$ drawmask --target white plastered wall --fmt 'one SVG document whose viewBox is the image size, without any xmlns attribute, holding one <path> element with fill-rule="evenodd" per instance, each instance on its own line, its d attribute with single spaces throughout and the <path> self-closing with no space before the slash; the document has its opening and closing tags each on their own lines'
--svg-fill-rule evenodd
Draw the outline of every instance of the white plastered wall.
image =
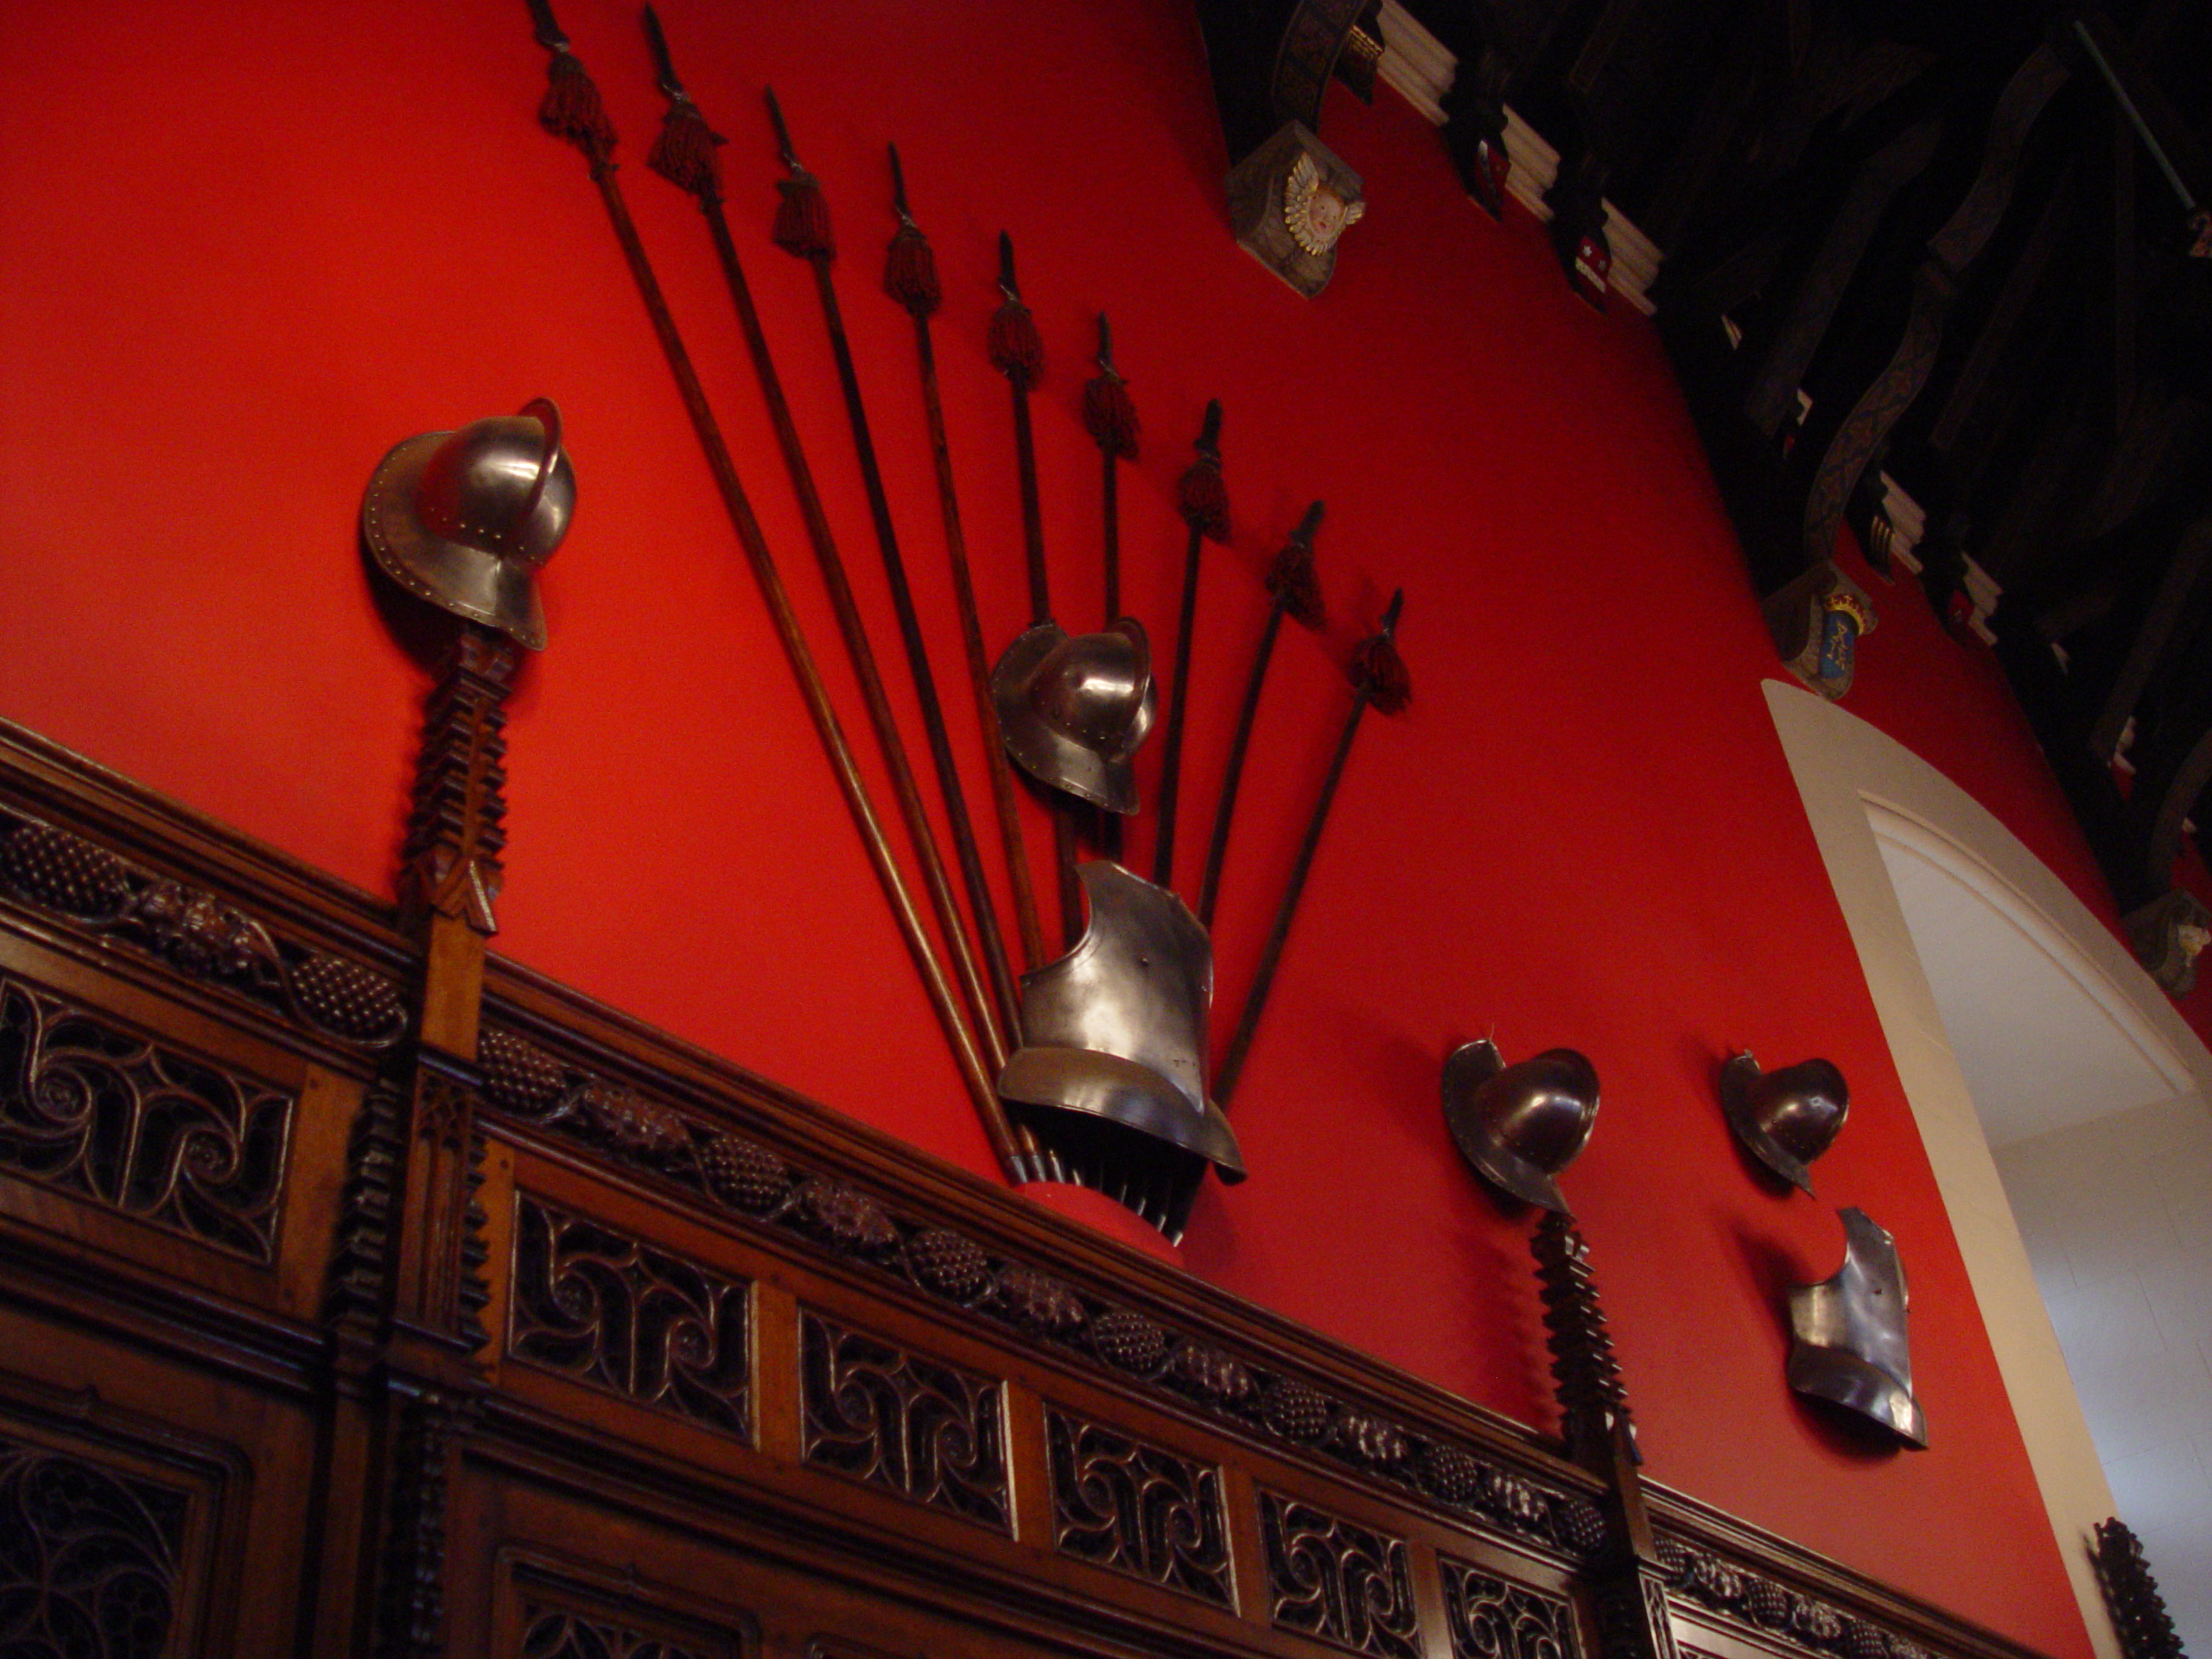
<svg viewBox="0 0 2212 1659">
<path fill-rule="evenodd" d="M 1885 815 L 1955 849 L 1963 865 L 1977 865 L 2054 932 L 2201 1090 L 2212 1094 L 2212 1057 L 2120 943 L 1996 818 L 1903 746 L 1835 705 L 1793 685 L 1768 682 L 1766 698 L 1931 1161 L 2049 1516 L 2099 1654 L 2120 1654 L 2085 1547 L 2094 1522 L 2114 1513 L 2113 1499 L 1967 1085 L 1950 1043 L 1883 856 L 1874 820 Z"/>
</svg>

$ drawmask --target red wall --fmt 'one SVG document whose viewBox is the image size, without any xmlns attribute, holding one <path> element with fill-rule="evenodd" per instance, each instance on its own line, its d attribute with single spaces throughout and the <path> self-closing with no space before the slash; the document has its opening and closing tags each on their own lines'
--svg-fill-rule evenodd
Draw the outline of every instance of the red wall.
<svg viewBox="0 0 2212 1659">
<path fill-rule="evenodd" d="M 756 89 L 772 78 L 839 217 L 847 313 L 917 586 L 947 673 L 956 665 L 946 581 L 905 317 L 875 288 L 890 227 L 881 144 L 895 137 L 949 296 L 938 327 L 957 463 L 994 646 L 1023 620 L 1009 416 L 982 353 L 994 238 L 1004 225 L 1053 360 L 1038 400 L 1046 520 L 1064 616 L 1087 620 L 1098 604 L 1096 455 L 1074 415 L 1092 315 L 1109 308 L 1147 450 L 1123 491 L 1131 603 L 1165 641 L 1182 535 L 1170 505 L 1205 399 L 1219 394 L 1238 526 L 1230 550 L 1209 550 L 1192 713 L 1185 868 L 1195 874 L 1215 777 L 1263 601 L 1256 575 L 1311 497 L 1330 504 L 1319 547 L 1332 634 L 1287 637 L 1257 746 L 1217 931 L 1221 1028 L 1238 1005 L 1344 701 L 1336 663 L 1391 589 L 1406 588 L 1412 709 L 1370 718 L 1236 1108 L 1253 1179 L 1202 1201 L 1185 1249 L 1193 1271 L 1522 1420 L 1548 1421 L 1526 1218 L 1475 1186 L 1442 1135 L 1437 1069 L 1446 1051 L 1492 1027 L 1510 1056 L 1568 1043 L 1593 1056 L 1605 1081 L 1599 1133 L 1568 1181 L 1596 1255 L 1654 1474 L 1665 1481 L 2056 1653 L 2088 1649 L 1905 1102 L 1763 702 L 1776 665 L 1737 550 L 1647 325 L 1567 293 L 1539 232 L 1524 216 L 1491 223 L 1456 188 L 1436 137 L 1391 93 L 1370 111 L 1332 94 L 1326 137 L 1365 175 L 1371 207 L 1318 302 L 1296 298 L 1225 232 L 1223 161 L 1194 19 L 1173 1 L 755 6 L 670 2 L 665 20 L 688 79 L 725 133 L 731 219 L 894 685 L 893 638 L 806 270 L 768 245 L 773 157 Z M 367 474 L 391 443 L 544 394 L 561 401 L 582 483 L 578 522 L 543 582 L 553 645 L 516 702 L 503 950 L 572 983 L 980 1172 L 992 1168 L 816 745 L 576 154 L 539 133 L 531 117 L 543 79 L 522 7 L 269 3 L 181 17 L 172 7 L 17 5 L 0 34 L 0 711 L 376 891 L 388 889 L 423 671 L 387 629 L 424 636 L 364 573 L 353 516 Z M 1840 1236 L 1832 1215 L 1755 1185 L 1727 1135 L 1710 1090 L 1712 1069 L 1738 1045 L 1836 1059 L 1854 1086 L 1851 1128 L 1821 1171 L 1822 1199 L 1868 1208 L 1899 1238 L 1915 1287 L 1915 1360 L 1935 1446 L 1923 1455 L 1872 1452 L 1801 1406 L 1782 1384 L 1787 1283 L 1834 1269 Z M 696 212 L 640 164 L 659 115 L 645 49 L 628 6 L 571 0 L 564 17 L 626 138 L 622 181 L 859 745 L 858 711 Z M 2001 741 L 2033 769 L 2008 705 L 1985 686 L 1933 722 L 1890 668 L 1917 600 L 1901 592 L 1868 644 L 1862 712 L 1897 711 L 1938 762 L 1986 760 Z M 2057 823 L 2047 787 L 1999 769 L 1999 811 Z"/>
</svg>

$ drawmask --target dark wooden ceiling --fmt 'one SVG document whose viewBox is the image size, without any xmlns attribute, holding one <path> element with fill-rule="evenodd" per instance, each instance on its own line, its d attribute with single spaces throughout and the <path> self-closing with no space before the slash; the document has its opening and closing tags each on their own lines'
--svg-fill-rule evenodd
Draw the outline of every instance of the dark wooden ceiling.
<svg viewBox="0 0 2212 1659">
<path fill-rule="evenodd" d="M 1913 557 L 1929 603 L 1964 630 L 1985 573 L 2003 592 L 1988 626 L 2126 911 L 2144 913 L 2145 961 L 2171 954 L 2174 872 L 2186 820 L 2211 824 L 2212 680 L 2212 267 L 2196 204 L 2212 200 L 2212 8 L 2196 0 L 2118 0 L 2105 9 L 1916 0 L 1405 0 L 1408 10 L 1459 58 L 1444 134 L 1479 196 L 1481 149 L 1509 105 L 1561 152 L 1550 197 L 1564 263 L 1611 203 L 1663 251 L 1657 314 L 1764 597 L 1826 563 L 1846 523 L 1878 565 L 1900 540 L 1885 509 L 1885 474 L 1926 512 Z M 1379 29 L 1375 10 L 1326 0 L 1200 0 L 1233 154 L 1296 111 L 1267 103 L 1265 73 L 1304 29 Z M 1883 590 L 1882 604 L 1912 602 L 1904 586 Z"/>
</svg>

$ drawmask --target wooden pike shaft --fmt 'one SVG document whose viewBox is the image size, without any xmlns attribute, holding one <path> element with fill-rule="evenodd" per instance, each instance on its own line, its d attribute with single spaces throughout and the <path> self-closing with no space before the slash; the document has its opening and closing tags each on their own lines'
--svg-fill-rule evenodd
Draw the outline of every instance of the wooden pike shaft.
<svg viewBox="0 0 2212 1659">
<path fill-rule="evenodd" d="M 1264 683 L 1282 620 L 1291 604 L 1293 594 L 1287 585 L 1278 587 L 1263 629 L 1231 743 L 1201 885 L 1198 914 L 1201 924 L 1211 930 L 1243 771 Z M 1320 520 L 1322 504 L 1316 500 L 1291 538 L 1294 545 L 1310 549 Z"/>
<path fill-rule="evenodd" d="M 957 499 L 938 376 L 931 328 L 926 311 L 916 311 L 913 317 L 923 397 L 969 676 L 987 752 L 993 796 L 1011 881 L 1017 928 L 1027 968 L 1039 966 L 1045 958 L 1035 894 L 1011 767 L 999 736 L 998 713 L 990 690 L 990 664 L 982 635 Z M 895 148 L 891 152 L 895 197 L 902 218 L 907 218 L 903 179 Z"/>
<path fill-rule="evenodd" d="M 1018 1155 L 1007 1116 L 918 911 L 901 874 L 786 590 L 626 204 L 611 159 L 611 142 L 580 140 L 592 175 L 722 498 L 841 789 L 974 1102 L 985 1133 L 1007 1174 L 1019 1179 Z"/>
<path fill-rule="evenodd" d="M 1169 686 L 1154 876 L 1155 885 L 1172 888 L 1182 755 L 1201 551 L 1205 532 L 1202 521 L 1194 516 L 1189 526 L 1173 677 Z M 1217 456 L 1222 410 L 1218 400 L 1210 401 L 1197 447 L 1202 456 Z"/>
<path fill-rule="evenodd" d="M 1257 654 L 1247 685 L 1228 760 L 1202 880 L 1197 914 L 1201 925 L 1211 930 L 1243 770 L 1264 682 L 1286 607 L 1282 597 L 1277 596 L 1270 607 L 1260 640 Z"/>
<path fill-rule="evenodd" d="M 1365 683 L 1356 683 L 1353 702 L 1262 952 L 1260 964 L 1212 1091 L 1217 1103 L 1226 1108 L 1238 1080 L 1281 959 L 1287 936 L 1362 718 L 1371 699 Z M 1382 626 L 1386 638 L 1394 628 L 1402 601 L 1402 593 L 1394 598 Z"/>
<path fill-rule="evenodd" d="M 831 273 L 832 255 L 826 250 L 808 254 L 854 439 L 874 531 L 950 829 L 1004 1032 L 1019 1033 L 1020 1001 L 953 752 L 918 610 L 912 594 L 849 340 Z M 984 1021 L 995 1062 L 1002 1068 L 1007 1045 Z M 780 112 L 769 93 L 780 137 L 784 135 Z"/>
<path fill-rule="evenodd" d="M 1038 474 L 1029 400 L 1031 388 L 1026 374 L 1009 371 L 1018 474 L 1031 602 L 1032 626 L 1053 620 L 1044 547 Z M 1072 801 L 1052 801 L 1055 856 L 1064 948 L 1072 948 L 1083 932 L 1083 903 L 1076 868 L 1078 855 Z M 1019 304 L 1010 235 L 1001 232 L 1001 288 L 1009 299 Z"/>
</svg>

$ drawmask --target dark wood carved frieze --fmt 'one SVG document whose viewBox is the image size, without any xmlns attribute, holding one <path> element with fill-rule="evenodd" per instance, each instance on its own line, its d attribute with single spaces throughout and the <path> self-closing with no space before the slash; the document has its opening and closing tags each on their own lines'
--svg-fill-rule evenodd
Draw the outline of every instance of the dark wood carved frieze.
<svg viewBox="0 0 2212 1659">
<path fill-rule="evenodd" d="M 1300 1500 L 1262 1490 L 1259 1497 L 1272 1622 L 1280 1629 L 1293 1630 L 1376 1659 L 1419 1659 L 1423 1650 L 1405 1540 L 1335 1516 Z"/>
<path fill-rule="evenodd" d="M 1678 1659 L 1666 1586 L 1658 1576 L 1640 1567 L 1630 1567 L 1597 1586 L 1593 1598 L 1601 1659 Z"/>
<path fill-rule="evenodd" d="M 1232 1605 L 1229 1550 L 1220 1471 L 1210 1464 L 1174 1452 L 1055 1407 L 1046 1408 L 1055 1546 L 1065 1554 L 1226 1607 Z"/>
<path fill-rule="evenodd" d="M 1518 1540 L 1571 1560 L 1585 1558 L 1602 1542 L 1602 1517 L 1583 1494 L 1547 1486 L 1447 1436 L 1421 1430 L 1225 1348 L 1193 1331 L 1180 1330 L 986 1248 L 961 1231 L 909 1217 L 846 1183 L 798 1169 L 771 1149 L 577 1067 L 512 1033 L 487 1025 L 480 1042 L 485 1104 L 538 1129 L 662 1179 L 720 1218 L 765 1226 L 908 1285 L 997 1328 L 1082 1361 L 1274 1443 L 1280 1451 L 1370 1478 L 1491 1524 Z"/>
<path fill-rule="evenodd" d="M 688 1645 L 632 1629 L 623 1624 L 559 1608 L 531 1606 L 525 1613 L 518 1659 L 717 1659 L 708 1649 Z"/>
<path fill-rule="evenodd" d="M 1572 1611 L 1566 1601 L 1447 1556 L 1440 1556 L 1446 1622 L 1454 1659 L 1580 1659 Z"/>
<path fill-rule="evenodd" d="M 507 1352 L 532 1366 L 750 1440 L 750 1287 L 746 1282 L 553 1206 L 527 1193 L 517 1193 Z"/>
<path fill-rule="evenodd" d="M 159 874 L 85 837 L 11 808 L 0 807 L 0 890 L 91 936 L 156 959 L 182 976 L 236 994 L 280 1016 L 364 1051 L 389 1048 L 406 1035 L 409 1016 L 401 985 L 394 978 L 348 957 L 308 947 L 200 888 Z"/>
<path fill-rule="evenodd" d="M 812 1310 L 801 1311 L 802 1454 L 805 1461 L 893 1492 L 902 1497 L 1004 1531 L 1011 1531 L 1012 1515 L 1002 1384 L 853 1331 Z"/>
<path fill-rule="evenodd" d="M 1664 1536 L 1658 1546 L 1670 1593 L 1715 1614 L 1815 1652 L 1838 1656 L 1838 1659 L 1932 1659 L 1929 1650 L 1915 1642 L 1840 1611 L 1831 1605 L 1718 1555 Z"/>
<path fill-rule="evenodd" d="M 447 1514 L 449 1507 L 452 1452 L 473 1427 L 480 1402 L 467 1393 L 427 1387 L 395 1404 L 396 1427 L 391 1475 L 391 1515 L 385 1538 L 381 1581 L 377 1659 L 442 1659 L 445 1653 Z"/>
<path fill-rule="evenodd" d="M 189 1492 L 78 1456 L 0 1435 L 0 1652 L 27 1655 L 98 1654 L 111 1659 L 158 1659 L 172 1650 L 171 1637 L 179 1618 L 191 1500 Z"/>
<path fill-rule="evenodd" d="M 294 1096 L 144 1037 L 110 1019 L 10 978 L 0 977 L 0 1172 L 48 1185 L 200 1243 L 262 1263 L 272 1259 Z"/>
</svg>

